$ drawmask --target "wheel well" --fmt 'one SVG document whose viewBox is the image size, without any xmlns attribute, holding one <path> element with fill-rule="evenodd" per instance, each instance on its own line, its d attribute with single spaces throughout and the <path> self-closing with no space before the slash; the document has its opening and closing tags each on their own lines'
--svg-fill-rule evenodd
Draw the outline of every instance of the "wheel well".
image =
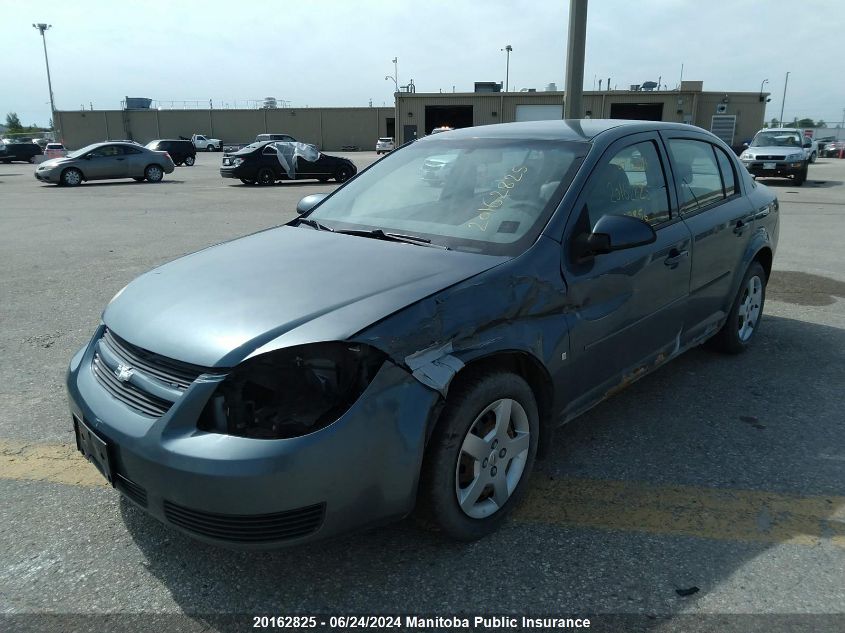
<svg viewBox="0 0 845 633">
<path fill-rule="evenodd" d="M 516 351 L 496 353 L 490 356 L 486 356 L 470 361 L 455 377 L 452 384 L 469 379 L 479 374 L 499 370 L 509 371 L 518 375 L 524 379 L 532 390 L 537 401 L 540 424 L 540 434 L 538 446 L 538 455 L 545 455 L 549 445 L 554 425 L 551 418 L 554 392 L 552 381 L 545 367 L 534 357 L 524 352 Z"/>
<path fill-rule="evenodd" d="M 772 268 L 773 256 L 771 249 L 767 247 L 764 247 L 755 255 L 754 260 L 760 262 L 763 267 L 766 274 L 767 283 L 770 277 Z"/>
</svg>

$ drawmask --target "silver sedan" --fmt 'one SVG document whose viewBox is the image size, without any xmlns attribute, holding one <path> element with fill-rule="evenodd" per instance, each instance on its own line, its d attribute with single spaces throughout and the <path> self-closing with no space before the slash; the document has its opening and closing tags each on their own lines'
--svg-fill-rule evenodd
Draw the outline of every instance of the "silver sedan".
<svg viewBox="0 0 845 633">
<path fill-rule="evenodd" d="M 35 177 L 42 182 L 71 186 L 79 185 L 82 181 L 110 179 L 132 178 L 137 181 L 160 182 L 165 174 L 173 173 L 175 166 L 168 152 L 154 151 L 132 143 L 118 142 L 104 142 L 91 145 L 70 153 L 66 156 L 45 161 L 38 166 L 35 172 Z"/>
</svg>

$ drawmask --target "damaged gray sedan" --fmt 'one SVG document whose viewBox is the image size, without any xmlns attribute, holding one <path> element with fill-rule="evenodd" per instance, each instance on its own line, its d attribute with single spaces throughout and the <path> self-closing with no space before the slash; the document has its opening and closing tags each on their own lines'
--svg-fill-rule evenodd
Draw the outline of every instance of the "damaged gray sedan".
<svg viewBox="0 0 845 633">
<path fill-rule="evenodd" d="M 299 543 L 401 518 L 417 508 L 446 535 L 467 541 L 494 531 L 524 494 L 537 453 L 549 444 L 553 429 L 689 348 L 707 342 L 729 353 L 741 352 L 752 342 L 759 327 L 778 231 L 778 201 L 766 187 L 754 182 L 722 141 L 700 129 L 677 124 L 591 120 L 534 122 L 461 129 L 418 140 L 388 155 L 332 193 L 303 198 L 291 223 L 212 247 L 164 265 L 134 280 L 111 300 L 92 339 L 71 361 L 67 382 L 77 446 L 124 496 L 164 523 L 209 542 L 244 547 L 268 547 Z M 453 167 L 436 188 L 424 179 L 426 160 L 446 156 Z"/>
</svg>

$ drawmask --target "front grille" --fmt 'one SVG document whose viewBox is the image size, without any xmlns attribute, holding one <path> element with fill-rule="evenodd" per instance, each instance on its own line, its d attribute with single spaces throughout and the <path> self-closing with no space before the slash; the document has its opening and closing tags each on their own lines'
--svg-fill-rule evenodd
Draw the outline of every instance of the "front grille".
<svg viewBox="0 0 845 633">
<path fill-rule="evenodd" d="M 755 158 L 756 161 L 784 160 L 786 156 L 782 155 L 757 155 Z"/>
<path fill-rule="evenodd" d="M 144 488 L 124 477 L 118 473 L 115 479 L 115 485 L 120 491 L 139 505 L 143 507 L 147 507 L 147 493 Z"/>
<path fill-rule="evenodd" d="M 128 343 L 107 329 L 98 344 L 108 348 L 95 352 L 92 364 L 93 373 L 101 386 L 117 399 L 140 413 L 152 417 L 160 417 L 168 411 L 180 394 L 186 390 L 202 374 L 215 373 L 213 370 L 167 358 Z M 127 369 L 159 384 L 165 389 L 164 393 L 153 394 L 127 380 L 120 380 L 115 373 L 119 367 L 111 366 L 116 362 L 125 365 Z M 173 393 L 172 399 L 160 397 Z"/>
<path fill-rule="evenodd" d="M 209 373 L 209 369 L 167 358 L 135 346 L 125 341 L 106 329 L 102 340 L 118 357 L 122 358 L 124 363 L 135 370 L 146 374 L 181 390 L 186 390 L 202 373 Z"/>
<path fill-rule="evenodd" d="M 130 383 L 120 381 L 103 361 L 99 353 L 95 353 L 92 364 L 92 369 L 97 380 L 113 397 L 141 413 L 153 417 L 160 417 L 165 414 L 173 403 L 143 391 Z"/>
<path fill-rule="evenodd" d="M 172 523 L 189 531 L 208 537 L 226 541 L 245 543 L 256 543 L 280 541 L 302 537 L 315 532 L 323 522 L 325 514 L 325 504 L 323 503 L 283 512 L 258 515 L 232 515 L 211 513 L 190 509 L 166 500 L 164 504 L 165 517 Z"/>
</svg>

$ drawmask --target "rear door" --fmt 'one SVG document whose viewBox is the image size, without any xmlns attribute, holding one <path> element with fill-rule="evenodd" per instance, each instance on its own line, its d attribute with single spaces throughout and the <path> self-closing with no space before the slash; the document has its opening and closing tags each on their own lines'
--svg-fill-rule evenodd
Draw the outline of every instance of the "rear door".
<svg viewBox="0 0 845 633">
<path fill-rule="evenodd" d="M 726 315 L 731 303 L 735 277 L 745 273 L 740 268 L 753 231 L 754 214 L 752 206 L 742 191 L 736 160 L 708 136 L 684 132 L 664 132 L 663 135 L 670 158 L 679 213 L 692 234 L 692 265 L 685 342 L 693 340 L 714 329 Z"/>
<path fill-rule="evenodd" d="M 670 182 L 666 156 L 656 132 L 627 136 L 613 144 L 605 151 L 582 192 L 564 238 L 564 245 L 570 244 L 581 234 L 590 232 L 600 218 L 606 215 L 629 215 L 640 218 L 652 226 L 656 234 L 655 243 L 601 255 L 582 261 L 574 261 L 571 246 L 564 246 L 563 271 L 575 308 L 570 320 L 570 336 L 572 355 L 571 375 L 578 383 L 579 400 L 573 406 L 594 401 L 676 350 L 683 326 L 690 274 L 690 233 L 685 224 L 673 213 L 674 193 L 666 184 Z"/>
</svg>

